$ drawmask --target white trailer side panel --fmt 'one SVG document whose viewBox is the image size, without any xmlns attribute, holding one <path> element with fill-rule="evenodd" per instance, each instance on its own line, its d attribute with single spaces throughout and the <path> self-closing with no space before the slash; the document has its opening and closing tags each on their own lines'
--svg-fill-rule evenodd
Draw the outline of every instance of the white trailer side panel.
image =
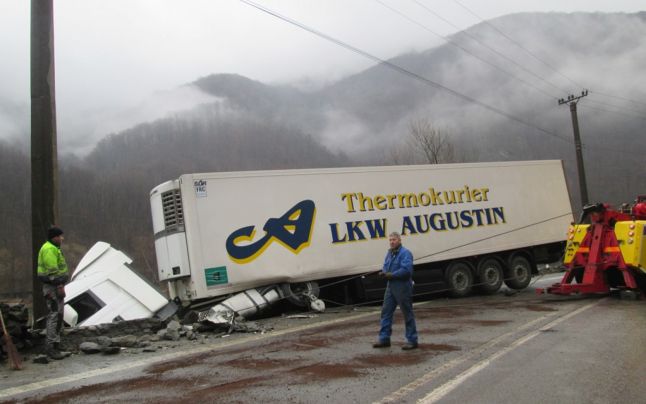
<svg viewBox="0 0 646 404">
<path fill-rule="evenodd" d="M 516 162 L 279 171 L 191 174 L 180 177 L 180 183 L 191 277 L 185 280 L 195 299 L 214 296 L 280 282 L 295 282 L 361 273 L 379 269 L 386 251 L 388 234 L 394 231 L 401 233 L 403 244 L 412 251 L 417 264 L 544 244 L 564 240 L 566 229 L 573 219 L 561 160 Z"/>
</svg>

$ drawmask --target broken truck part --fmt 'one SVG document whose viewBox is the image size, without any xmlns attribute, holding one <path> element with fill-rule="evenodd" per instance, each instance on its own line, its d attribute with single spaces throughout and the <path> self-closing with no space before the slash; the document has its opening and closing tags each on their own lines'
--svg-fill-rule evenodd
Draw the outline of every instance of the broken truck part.
<svg viewBox="0 0 646 404">
<path fill-rule="evenodd" d="M 84 256 L 79 263 L 65 288 L 66 294 L 64 312 L 64 322 L 71 326 L 87 326 L 123 320 L 130 320 L 148 318 L 156 315 L 164 320 L 174 314 L 177 309 L 175 303 L 169 301 L 155 288 L 129 267 L 133 260 L 106 242 L 97 242 Z"/>
<path fill-rule="evenodd" d="M 293 300 L 304 293 L 314 297 L 330 293 L 337 295 L 345 302 L 383 298 L 384 281 L 368 274 L 380 270 L 390 232 L 401 232 L 403 243 L 414 253 L 416 293 L 425 293 L 440 281 L 455 296 L 467 296 L 476 287 L 485 293 L 494 293 L 503 283 L 520 290 L 528 285 L 538 263 L 556 262 L 560 257 L 565 239 L 564 229 L 573 219 L 561 160 L 461 164 L 209 173 L 184 175 L 155 187 L 150 194 L 150 199 L 159 279 L 168 282 L 170 296 L 186 305 L 223 298 L 242 292 L 279 284 L 286 299 Z M 247 296 L 250 305 L 257 301 Z M 326 281 L 335 287 L 325 287 Z"/>
<path fill-rule="evenodd" d="M 208 321 L 215 324 L 232 324 L 236 316 L 247 318 L 260 313 L 264 310 L 280 300 L 289 297 L 290 302 L 302 306 L 308 305 L 312 311 L 323 312 L 325 309 L 325 303 L 308 291 L 302 291 L 297 295 L 293 292 L 288 284 L 259 288 L 246 290 L 236 294 L 217 304 L 208 310 L 200 313 L 199 322 Z M 311 289 L 312 286 L 305 285 L 304 289 Z M 286 295 L 284 291 L 288 291 L 290 295 Z"/>
<path fill-rule="evenodd" d="M 602 294 L 609 293 L 611 289 L 618 289 L 624 297 L 636 297 L 640 294 L 646 294 L 646 196 L 639 196 L 632 206 L 625 206 L 620 210 L 612 209 L 609 205 L 600 203 L 584 207 L 580 224 L 572 224 L 568 231 L 568 240 L 565 252 L 564 264 L 567 270 L 561 281 L 545 289 L 537 289 L 538 293 L 549 293 L 563 295 L 576 294 Z M 589 218 L 589 224 L 582 223 L 585 218 Z"/>
</svg>

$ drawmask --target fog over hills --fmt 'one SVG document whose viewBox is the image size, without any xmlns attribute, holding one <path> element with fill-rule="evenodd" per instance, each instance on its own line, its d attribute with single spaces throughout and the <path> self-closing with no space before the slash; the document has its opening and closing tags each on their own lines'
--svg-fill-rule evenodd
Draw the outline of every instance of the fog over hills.
<svg viewBox="0 0 646 404">
<path fill-rule="evenodd" d="M 646 44 L 640 39 L 646 37 L 646 14 L 526 13 L 501 17 L 452 36 L 451 43 L 419 53 L 403 55 L 387 61 L 417 75 L 463 94 L 507 115 L 499 114 L 381 64 L 346 78 L 316 91 L 304 92 L 294 87 L 269 85 L 231 74 L 217 74 L 201 78 L 191 84 L 218 99 L 209 107 L 201 106 L 191 111 L 176 114 L 165 122 L 210 123 L 189 128 L 182 126 L 175 135 L 190 139 L 192 135 L 228 136 L 239 121 L 254 121 L 269 127 L 285 127 L 294 139 L 304 137 L 327 148 L 332 153 L 342 153 L 351 160 L 348 164 L 388 164 L 388 151 L 407 137 L 409 122 L 423 117 L 448 133 L 458 150 L 463 149 L 471 161 L 547 158 L 564 158 L 570 169 L 573 152 L 570 115 L 567 106 L 558 106 L 557 99 L 589 89 L 591 94 L 579 103 L 579 117 L 586 158 L 603 156 L 602 161 L 590 164 L 591 175 L 595 175 L 595 166 L 625 159 L 620 152 L 609 152 L 606 148 L 646 151 L 646 146 L 639 148 L 646 106 L 597 95 L 607 93 L 620 95 L 629 99 L 646 100 Z M 106 143 L 125 137 L 155 137 L 146 124 L 112 136 L 101 143 L 92 154 L 92 160 L 105 153 Z M 244 155 L 244 146 L 236 157 L 240 169 L 269 167 L 255 156 Z M 508 34 L 539 58 L 535 58 L 493 29 L 491 24 Z M 312 161 L 315 166 L 336 163 L 322 156 Z M 592 183 L 590 191 L 607 195 Z M 223 163 L 226 169 L 236 169 L 235 164 Z M 189 162 L 185 171 L 197 168 Z M 496 52 L 477 42 L 473 38 L 485 43 Z M 164 129 L 162 120 L 153 124 Z M 207 169 L 220 169 L 217 163 Z M 174 131 L 169 126 L 160 132 Z M 226 123 L 227 129 L 215 127 Z"/>
<path fill-rule="evenodd" d="M 646 178 L 640 173 L 646 151 L 646 54 L 646 12 L 634 14 L 552 13 L 525 13 L 496 18 L 491 23 L 536 55 L 538 60 L 497 32 L 489 23 L 481 23 L 451 37 L 451 43 L 418 53 L 405 54 L 387 61 L 424 79 L 415 78 L 381 64 L 315 90 L 302 90 L 295 86 L 265 84 L 234 74 L 215 74 L 197 79 L 184 87 L 205 94 L 198 106 L 166 114 L 163 118 L 141 123 L 105 137 L 84 157 L 64 157 L 61 166 L 61 225 L 68 230 L 72 261 L 95 241 L 105 240 L 126 251 L 137 263 L 145 263 L 145 273 L 153 280 L 155 275 L 148 193 L 153 186 L 188 172 L 414 163 L 420 160 L 394 161 L 392 152 L 409 142 L 409 124 L 423 118 L 442 131 L 454 146 L 458 161 L 484 161 L 540 159 L 564 159 L 575 210 L 579 205 L 569 107 L 557 104 L 557 99 L 589 89 L 590 93 L 579 102 L 579 117 L 591 201 L 618 203 L 632 200 L 637 194 L 646 194 Z M 28 237 L 10 237 L 28 228 L 28 155 L 23 148 L 0 142 L 0 168 L 18 176 L 4 179 L 4 189 L 19 197 L 0 200 L 0 212 L 9 219 L 0 243 L 0 279 L 11 279 L 0 293 L 29 282 L 14 275 L 16 268 L 24 266 L 29 249 Z M 468 97 L 460 97 L 429 82 L 433 81 Z M 0 114 L 12 115 L 12 108 L 0 105 Z M 474 37 L 506 56 L 502 56 L 474 41 Z M 20 130 L 22 124 L 1 130 Z"/>
</svg>

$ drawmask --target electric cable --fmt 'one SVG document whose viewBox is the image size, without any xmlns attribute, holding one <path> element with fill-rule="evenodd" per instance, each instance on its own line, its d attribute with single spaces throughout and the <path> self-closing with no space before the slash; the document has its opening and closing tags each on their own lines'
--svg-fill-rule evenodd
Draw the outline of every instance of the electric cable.
<svg viewBox="0 0 646 404">
<path fill-rule="evenodd" d="M 481 17 L 473 11 L 458 0 L 452 0 L 462 8 L 468 12 L 482 22 L 493 29 L 497 32 L 502 36 L 523 50 L 532 57 L 546 66 L 567 80 L 571 83 L 580 88 L 587 88 L 579 84 L 575 81 L 566 75 L 561 72 L 549 63 L 545 61 L 539 57 L 513 38 L 505 33 L 489 21 L 488 21 Z"/>
<path fill-rule="evenodd" d="M 646 102 L 640 101 L 635 100 L 620 96 L 610 94 L 597 91 L 592 91 L 592 90 L 589 92 L 599 95 L 607 97 L 626 101 L 638 104 L 645 105 L 646 107 Z"/>
<path fill-rule="evenodd" d="M 410 22 L 433 34 L 447 42 L 449 44 L 459 49 L 473 57 L 490 66 L 508 75 L 526 85 L 532 88 L 551 99 L 556 99 L 560 98 L 549 93 L 529 82 L 521 78 L 509 71 L 499 66 L 480 57 L 458 43 L 445 36 L 442 35 L 434 31 L 427 26 L 411 18 L 403 13 L 380 0 L 373 0 L 376 2 Z M 502 57 L 519 66 L 524 70 L 526 69 L 504 55 L 498 54 Z M 553 86 L 560 91 L 562 90 L 557 87 Z M 536 77 L 542 80 L 543 79 L 537 76 Z M 496 52 L 495 50 L 491 49 L 492 51 Z M 552 84 L 546 81 L 550 85 Z"/>
<path fill-rule="evenodd" d="M 571 83 L 580 88 L 589 88 L 578 83 L 560 71 L 550 63 L 537 56 L 536 54 L 497 27 L 497 26 L 477 14 L 464 4 L 457 0 L 452 0 L 458 5 L 480 21 L 491 28 L 506 39 L 525 51 L 529 55 L 546 66 L 559 75 L 567 80 Z M 592 93 L 610 98 L 614 98 L 639 104 L 646 105 L 646 102 L 606 93 L 591 90 L 590 92 Z M 419 0 L 412 0 L 414 1 L 419 4 Z M 437 14 L 438 18 L 444 19 Z"/>
<path fill-rule="evenodd" d="M 380 64 L 404 75 L 408 76 L 425 84 L 442 90 L 456 97 L 495 113 L 515 122 L 534 129 L 549 136 L 570 144 L 574 144 L 572 140 L 563 136 L 540 127 L 510 114 L 498 108 L 434 81 L 420 75 L 404 68 L 394 63 L 380 58 L 372 54 L 351 45 L 308 26 L 290 18 L 282 15 L 261 5 L 249 0 L 238 0 L 241 2 L 286 22 L 296 26 L 317 36 Z"/>
<path fill-rule="evenodd" d="M 607 109 L 592 106 L 580 104 L 578 106 L 584 108 L 582 109 L 596 110 L 594 111 L 605 112 L 620 115 L 627 117 L 645 120 L 646 118 L 645 116 L 642 116 L 634 115 L 619 111 L 615 111 Z"/>
<path fill-rule="evenodd" d="M 513 64 L 525 72 L 554 88 L 559 91 L 568 93 L 545 78 L 519 63 L 510 57 L 499 51 L 473 35 L 467 30 L 461 28 L 431 9 L 418 0 L 411 0 L 433 15 L 456 29 L 462 34 L 467 36 L 471 39 L 495 54 Z M 377 1 L 381 3 L 381 0 L 374 0 Z M 446 37 L 445 40 L 449 41 Z M 509 74 L 513 76 L 510 72 Z"/>
<path fill-rule="evenodd" d="M 426 258 L 459 248 L 477 243 L 505 235 L 553 220 L 572 215 L 569 213 L 565 213 L 554 217 L 516 228 L 500 233 L 469 242 L 458 246 L 434 252 L 414 259 L 414 262 Z M 371 275 L 374 275 L 382 270 L 372 270 L 345 277 L 339 280 L 319 285 L 319 290 L 325 289 L 340 284 L 352 281 L 352 280 Z M 413 296 L 421 296 L 431 294 L 444 293 L 452 289 L 443 289 L 439 291 L 422 292 Z M 236 310 L 241 311 L 258 307 L 255 302 L 251 305 Z M 280 296 L 274 301 L 276 302 L 289 299 L 287 296 Z M 475 287 L 486 284 L 486 282 L 479 283 L 472 283 L 470 287 Z M 362 305 L 370 304 L 379 302 L 380 300 L 375 301 L 361 302 Z M 515 277 L 503 277 L 502 281 L 513 279 Z M 203 312 L 207 312 L 211 309 L 208 309 Z"/>
<path fill-rule="evenodd" d="M 602 106 L 607 107 L 620 109 L 623 111 L 613 111 L 627 116 L 630 116 L 641 119 L 646 119 L 646 115 L 641 115 L 644 111 L 628 108 L 620 106 L 613 104 L 603 102 L 592 99 L 586 101 L 586 103 L 591 103 Z"/>
</svg>

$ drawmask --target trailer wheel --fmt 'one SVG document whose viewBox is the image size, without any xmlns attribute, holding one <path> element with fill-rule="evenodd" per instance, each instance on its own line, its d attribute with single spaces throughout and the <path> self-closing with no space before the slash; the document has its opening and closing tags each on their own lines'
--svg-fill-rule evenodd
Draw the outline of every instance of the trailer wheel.
<svg viewBox="0 0 646 404">
<path fill-rule="evenodd" d="M 505 274 L 505 278 L 504 282 L 509 288 L 518 290 L 526 288 L 530 283 L 532 275 L 532 265 L 528 258 L 521 255 L 513 255 L 509 261 L 509 267 Z"/>
<path fill-rule="evenodd" d="M 485 294 L 492 294 L 499 290 L 503 283 L 504 274 L 503 267 L 499 260 L 492 257 L 484 258 L 479 261 L 477 269 L 477 286 L 478 290 Z"/>
<path fill-rule="evenodd" d="M 319 297 L 319 287 L 317 282 L 304 282 L 302 283 L 284 283 L 280 285 L 281 291 L 286 300 L 295 305 L 301 307 L 309 307 L 311 300 L 303 295 L 308 293 L 316 297 Z"/>
<path fill-rule="evenodd" d="M 473 284 L 473 275 L 472 266 L 468 263 L 464 261 L 455 261 L 450 263 L 445 272 L 445 279 L 452 297 L 463 297 L 470 294 Z"/>
</svg>

